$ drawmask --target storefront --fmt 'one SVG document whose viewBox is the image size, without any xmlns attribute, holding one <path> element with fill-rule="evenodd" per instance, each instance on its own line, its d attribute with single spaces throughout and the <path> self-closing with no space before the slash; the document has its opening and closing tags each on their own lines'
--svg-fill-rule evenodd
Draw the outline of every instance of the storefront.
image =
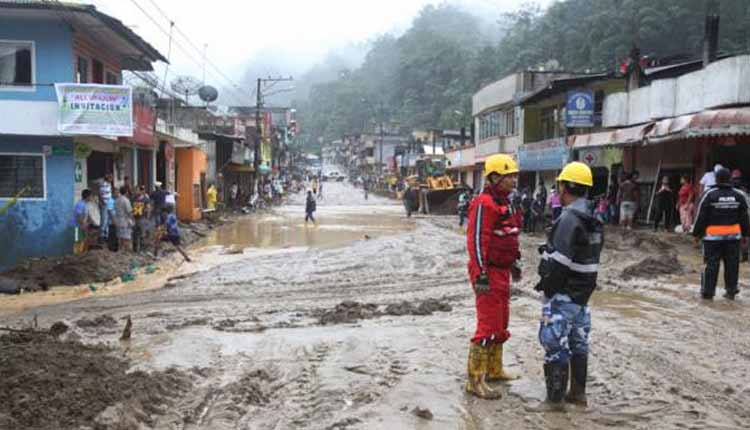
<svg viewBox="0 0 750 430">
<path fill-rule="evenodd" d="M 546 187 L 554 183 L 557 173 L 568 161 L 570 151 L 563 138 L 557 138 L 521 145 L 517 151 L 518 155 L 517 157 L 521 174 L 519 181 L 519 188 L 526 188 L 533 190 L 537 188 L 537 184 L 543 183 Z"/>
</svg>

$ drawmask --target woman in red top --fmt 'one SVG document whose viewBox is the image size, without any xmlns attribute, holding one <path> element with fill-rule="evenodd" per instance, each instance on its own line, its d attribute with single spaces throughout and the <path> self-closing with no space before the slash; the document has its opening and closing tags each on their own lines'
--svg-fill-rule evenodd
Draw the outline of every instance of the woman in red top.
<svg viewBox="0 0 750 430">
<path fill-rule="evenodd" d="M 692 228 L 693 220 L 694 201 L 693 186 L 690 179 L 686 174 L 681 177 L 681 186 L 678 195 L 678 201 L 677 208 L 679 212 L 682 226 L 684 232 L 688 232 Z"/>
</svg>

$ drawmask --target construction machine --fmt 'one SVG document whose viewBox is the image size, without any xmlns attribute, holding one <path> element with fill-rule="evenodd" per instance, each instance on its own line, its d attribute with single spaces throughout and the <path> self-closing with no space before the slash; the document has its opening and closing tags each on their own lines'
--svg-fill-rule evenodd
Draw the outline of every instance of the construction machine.
<svg viewBox="0 0 750 430">
<path fill-rule="evenodd" d="M 443 156 L 425 155 L 419 157 L 416 161 L 416 165 L 417 175 L 410 177 L 411 181 L 417 183 L 420 189 L 419 198 L 419 211 L 424 214 L 431 214 L 448 215 L 457 213 L 458 197 L 465 188 L 455 185 L 446 171 L 447 159 Z"/>
</svg>

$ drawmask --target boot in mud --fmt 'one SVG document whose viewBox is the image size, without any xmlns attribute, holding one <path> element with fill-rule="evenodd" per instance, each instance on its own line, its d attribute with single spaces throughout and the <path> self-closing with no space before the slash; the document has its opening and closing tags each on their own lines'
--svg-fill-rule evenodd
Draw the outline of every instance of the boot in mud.
<svg viewBox="0 0 750 430">
<path fill-rule="evenodd" d="M 563 402 L 568 383 L 568 363 L 563 365 L 548 363 L 544 365 L 544 370 L 547 396 L 545 402 L 539 404 L 535 406 L 528 406 L 524 407 L 526 412 L 534 413 L 565 412 L 565 403 Z"/>
<path fill-rule="evenodd" d="M 503 344 L 494 344 L 489 347 L 489 361 L 488 374 L 486 380 L 490 382 L 501 381 L 510 381 L 518 379 L 520 377 L 504 370 L 503 361 Z"/>
<path fill-rule="evenodd" d="M 582 406 L 587 406 L 587 400 L 585 391 L 587 374 L 587 355 L 572 355 L 570 362 L 570 388 L 565 398 L 566 402 Z"/>
<path fill-rule="evenodd" d="M 499 399 L 501 394 L 489 387 L 486 383 L 486 379 L 488 370 L 489 358 L 489 347 L 484 346 L 470 342 L 470 347 L 468 361 L 468 380 L 466 384 L 465 391 L 483 399 Z"/>
</svg>

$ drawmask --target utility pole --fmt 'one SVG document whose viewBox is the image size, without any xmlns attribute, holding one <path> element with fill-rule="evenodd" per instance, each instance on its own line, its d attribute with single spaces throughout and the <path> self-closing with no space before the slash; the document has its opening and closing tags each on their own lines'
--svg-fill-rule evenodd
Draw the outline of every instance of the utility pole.
<svg viewBox="0 0 750 430">
<path fill-rule="evenodd" d="M 255 126 L 255 141 L 253 165 L 253 187 L 256 191 L 260 197 L 259 172 L 260 149 L 262 140 L 261 131 L 261 118 L 262 96 L 261 90 L 262 78 L 257 78 L 256 99 Z"/>
<path fill-rule="evenodd" d="M 383 156 L 384 134 L 384 127 L 383 120 L 381 117 L 380 128 L 380 143 L 379 156 L 380 160 L 379 167 L 379 172 L 382 177 L 384 163 Z"/>
<path fill-rule="evenodd" d="M 261 111 L 263 104 L 262 84 L 269 82 L 276 82 L 291 81 L 294 79 L 290 76 L 289 78 L 257 78 L 256 97 L 255 128 L 256 128 L 253 167 L 253 173 L 254 187 L 259 196 L 261 194 L 261 190 L 259 178 L 260 178 L 259 172 L 262 140 L 262 129 Z M 290 91 L 290 89 L 278 91 L 276 92 Z"/>
</svg>

